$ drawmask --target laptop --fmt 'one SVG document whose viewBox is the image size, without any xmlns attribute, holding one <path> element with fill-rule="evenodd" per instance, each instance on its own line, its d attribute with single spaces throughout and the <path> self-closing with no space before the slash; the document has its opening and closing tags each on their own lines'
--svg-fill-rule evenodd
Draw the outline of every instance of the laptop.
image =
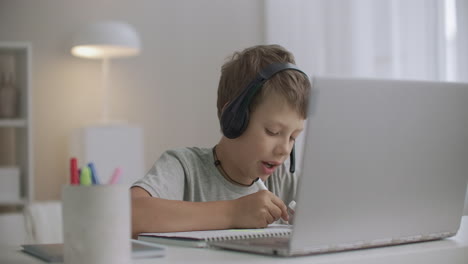
<svg viewBox="0 0 468 264">
<path fill-rule="evenodd" d="M 468 84 L 440 82 L 368 79 L 352 79 L 317 77 L 312 80 L 313 88 L 305 137 L 305 143 L 293 230 L 287 238 L 266 238 L 212 242 L 212 246 L 235 250 L 284 256 L 306 255 L 441 239 L 455 235 L 461 222 L 468 179 Z"/>
</svg>

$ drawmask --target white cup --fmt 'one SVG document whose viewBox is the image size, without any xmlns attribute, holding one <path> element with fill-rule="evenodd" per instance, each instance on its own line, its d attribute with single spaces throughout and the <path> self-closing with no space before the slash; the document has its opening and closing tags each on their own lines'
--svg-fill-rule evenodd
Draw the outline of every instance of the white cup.
<svg viewBox="0 0 468 264">
<path fill-rule="evenodd" d="M 63 207 L 62 211 L 63 223 L 64 245 L 64 260 L 66 264 L 127 264 L 131 263 L 131 227 L 130 204 L 130 195 L 128 186 L 120 185 L 104 185 L 78 186 L 68 185 L 63 187 L 62 191 Z"/>
</svg>

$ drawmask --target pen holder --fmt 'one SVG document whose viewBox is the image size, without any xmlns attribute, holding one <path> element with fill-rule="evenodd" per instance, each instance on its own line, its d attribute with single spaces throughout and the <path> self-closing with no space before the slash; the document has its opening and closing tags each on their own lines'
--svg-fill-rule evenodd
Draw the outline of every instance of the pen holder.
<svg viewBox="0 0 468 264">
<path fill-rule="evenodd" d="M 91 264 L 127 264 L 131 263 L 131 227 L 130 204 L 130 195 L 128 186 L 118 185 L 99 185 L 85 186 L 67 185 L 62 188 L 63 209 L 62 209 L 64 244 L 64 259 L 66 264 L 80 264 L 84 263 Z"/>
</svg>

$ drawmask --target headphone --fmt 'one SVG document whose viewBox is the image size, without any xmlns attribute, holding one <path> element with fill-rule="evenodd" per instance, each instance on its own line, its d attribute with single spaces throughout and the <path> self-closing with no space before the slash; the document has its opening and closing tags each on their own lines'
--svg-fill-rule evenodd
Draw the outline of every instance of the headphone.
<svg viewBox="0 0 468 264">
<path fill-rule="evenodd" d="M 270 79 L 275 74 L 285 70 L 292 70 L 297 71 L 307 76 L 304 72 L 298 69 L 296 65 L 289 63 L 274 63 L 269 65 L 258 73 L 253 81 L 251 81 L 238 97 L 237 97 L 228 104 L 222 113 L 220 120 L 221 129 L 225 137 L 232 139 L 239 137 L 247 128 L 249 121 L 249 106 L 254 96 L 260 89 L 266 81 Z M 295 168 L 295 146 L 294 144 L 290 156 L 290 172 L 294 174 Z"/>
</svg>

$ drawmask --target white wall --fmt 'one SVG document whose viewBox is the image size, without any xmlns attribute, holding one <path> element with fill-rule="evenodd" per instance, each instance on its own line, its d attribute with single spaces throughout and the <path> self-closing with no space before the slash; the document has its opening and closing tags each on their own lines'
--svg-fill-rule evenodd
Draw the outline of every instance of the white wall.
<svg viewBox="0 0 468 264">
<path fill-rule="evenodd" d="M 60 198 L 60 186 L 67 181 L 68 169 L 68 140 L 72 130 L 98 120 L 100 116 L 100 62 L 76 58 L 69 54 L 69 42 L 74 31 L 86 23 L 104 19 L 122 20 L 131 24 L 140 32 L 144 52 L 138 57 L 112 61 L 110 74 L 112 94 L 111 118 L 127 120 L 143 127 L 145 135 L 145 165 L 148 169 L 164 150 L 180 146 L 212 146 L 219 140 L 220 136 L 216 112 L 216 94 L 221 64 L 230 53 L 248 46 L 263 43 L 263 0 L 222 1 L 214 0 L 141 0 L 137 1 L 111 0 L 58 1 L 52 0 L 30 1 L 24 0 L 1 0 L 0 5 L 0 41 L 31 41 L 33 48 L 33 125 L 35 180 L 35 198 L 41 200 Z"/>
</svg>

